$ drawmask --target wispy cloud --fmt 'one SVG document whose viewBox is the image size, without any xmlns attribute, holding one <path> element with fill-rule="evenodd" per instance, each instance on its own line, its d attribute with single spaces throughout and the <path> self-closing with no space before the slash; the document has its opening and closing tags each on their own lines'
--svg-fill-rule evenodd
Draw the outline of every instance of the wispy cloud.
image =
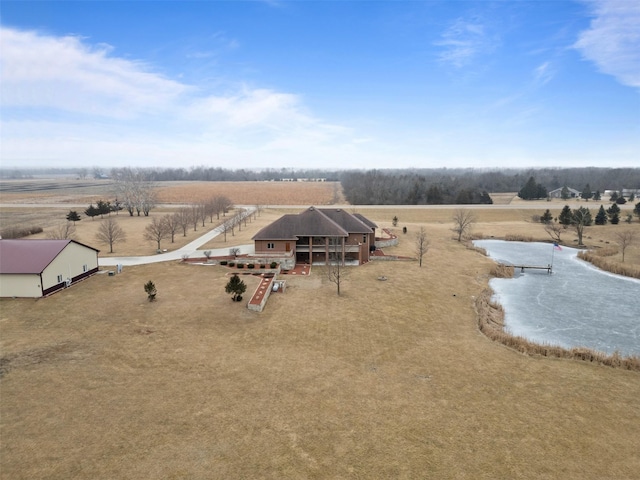
<svg viewBox="0 0 640 480">
<path fill-rule="evenodd" d="M 486 52 L 491 49 L 491 44 L 484 25 L 477 21 L 469 21 L 459 17 L 441 36 L 441 40 L 434 42 L 436 46 L 442 47 L 442 51 L 439 56 L 440 60 L 445 63 L 450 64 L 458 68 L 464 67 L 471 62 L 479 55 Z"/>
<path fill-rule="evenodd" d="M 555 73 L 551 62 L 548 61 L 544 62 L 534 69 L 534 84 L 538 86 L 544 85 L 553 79 Z"/>
<path fill-rule="evenodd" d="M 310 150 L 325 151 L 351 144 L 351 130 L 328 123 L 308 112 L 301 97 L 271 89 L 229 85 L 219 86 L 225 91 L 215 92 L 177 81 L 154 71 L 149 64 L 116 57 L 111 47 L 90 45 L 80 37 L 58 37 L 1 27 L 0 76 L 2 84 L 2 156 L 5 161 L 35 160 L 77 162 L 84 158 L 121 163 L 145 161 L 175 165 L 175 159 L 186 156 L 190 162 L 200 162 L 214 158 L 244 159 L 263 156 L 273 162 L 268 154 L 289 148 L 291 157 L 300 157 Z"/>
<path fill-rule="evenodd" d="M 72 36 L 60 37 L 44 36 L 34 32 L 1 28 L 0 78 L 3 90 L 2 105 L 10 107 L 30 107 L 51 108 L 69 112 L 126 117 L 144 111 L 154 110 L 162 107 L 187 91 L 188 87 L 151 71 L 143 64 L 111 56 L 112 48 L 106 45 L 88 46 L 81 38 Z"/>
<path fill-rule="evenodd" d="M 588 29 L 582 32 L 575 43 L 574 48 L 578 49 L 585 58 L 595 63 L 601 72 L 614 76 L 618 81 L 624 85 L 635 87 L 640 87 L 640 2 L 629 0 L 591 0 L 586 3 L 592 8 L 593 18 Z"/>
</svg>

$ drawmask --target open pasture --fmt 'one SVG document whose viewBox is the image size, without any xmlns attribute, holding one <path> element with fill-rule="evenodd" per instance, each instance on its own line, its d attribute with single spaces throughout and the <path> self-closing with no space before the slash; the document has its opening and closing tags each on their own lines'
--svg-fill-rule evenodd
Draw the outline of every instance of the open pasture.
<svg viewBox="0 0 640 480">
<path fill-rule="evenodd" d="M 640 434 L 640 379 L 638 373 L 575 361 L 522 355 L 486 338 L 478 330 L 474 300 L 486 289 L 493 262 L 451 238 L 453 209 L 349 206 L 399 235 L 400 245 L 384 250 L 390 254 L 414 256 L 413 234 L 424 225 L 432 242 L 421 269 L 415 261 L 375 262 L 347 270 L 340 298 L 317 266 L 308 277 L 285 276 L 287 293 L 272 295 L 263 313 L 250 312 L 223 291 L 230 271 L 224 267 L 188 265 L 177 262 L 125 268 L 120 276 L 98 274 L 46 299 L 0 299 L 0 432 L 0 479 L 181 478 L 412 478 L 633 479 L 640 470 L 636 444 Z M 478 207 L 475 236 L 521 235 L 547 241 L 543 227 L 530 218 L 549 206 L 541 201 L 541 209 Z M 115 248 L 118 255 L 152 254 L 156 246 L 141 240 L 144 224 L 172 208 L 152 210 L 152 217 L 118 216 L 130 239 Z M 299 208 L 267 209 L 227 240 L 226 246 L 248 243 L 257 230 L 284 213 L 297 213 Z M 594 246 L 611 243 L 619 226 L 588 227 L 584 240 Z M 98 220 L 84 219 L 76 225 L 81 240 L 92 245 Z M 149 304 L 142 286 L 151 279 L 158 288 L 158 301 Z M 258 283 L 257 276 L 243 275 L 249 297 Z M 638 245 L 627 251 L 627 263 L 640 264 Z M 202 249 L 225 246 L 220 236 Z M 199 227 L 185 242 L 203 233 Z M 575 235 L 568 230 L 567 245 Z"/>
<path fill-rule="evenodd" d="M 286 276 L 287 293 L 273 295 L 260 315 L 232 302 L 224 291 L 228 270 L 222 267 L 172 263 L 133 267 L 116 276 L 97 275 L 44 300 L 0 300 L 4 376 L 1 381 L 2 478 L 470 478 L 633 478 L 640 466 L 635 445 L 640 432 L 640 378 L 637 373 L 574 361 L 524 356 L 491 341 L 478 332 L 473 300 L 485 288 L 493 262 L 453 240 L 447 224 L 426 223 L 432 243 L 422 268 L 415 262 L 374 262 L 348 271 L 340 298 L 317 266 L 308 277 Z M 151 278 L 158 288 L 158 301 L 148 304 L 142 285 Z M 413 225 L 391 253 L 410 253 Z M 246 274 L 249 295 L 258 279 Z M 371 217 L 384 226 L 385 218 Z"/>
</svg>

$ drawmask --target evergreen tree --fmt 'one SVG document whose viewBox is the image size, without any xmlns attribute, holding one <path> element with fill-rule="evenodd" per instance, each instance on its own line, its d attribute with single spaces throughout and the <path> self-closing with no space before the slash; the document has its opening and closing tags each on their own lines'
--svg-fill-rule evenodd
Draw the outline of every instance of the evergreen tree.
<svg viewBox="0 0 640 480">
<path fill-rule="evenodd" d="M 144 285 L 144 289 L 148 296 L 149 303 L 155 301 L 155 298 L 157 294 L 157 290 L 153 282 L 150 280 Z"/>
<path fill-rule="evenodd" d="M 616 225 L 619 223 L 620 219 L 620 211 L 621 211 L 617 203 L 613 203 L 609 209 L 607 209 L 607 213 L 609 217 L 609 220 L 611 224 Z"/>
<path fill-rule="evenodd" d="M 525 200 L 529 200 L 537 198 L 538 190 L 537 185 L 533 176 L 531 176 L 524 186 L 521 189 L 518 193 L 519 197 Z"/>
<path fill-rule="evenodd" d="M 93 219 L 93 217 L 100 215 L 100 213 L 98 209 L 91 204 L 90 205 L 84 212 L 87 216 Z"/>
<path fill-rule="evenodd" d="M 225 288 L 226 293 L 233 294 L 232 301 L 239 301 L 242 299 L 242 295 L 246 290 L 246 284 L 239 278 L 237 274 L 234 274 L 230 279 Z"/>
<path fill-rule="evenodd" d="M 560 223 L 566 227 L 572 224 L 572 215 L 571 208 L 567 205 L 565 205 L 562 210 L 558 218 L 559 222 Z"/>
<path fill-rule="evenodd" d="M 553 216 L 548 208 L 546 210 L 542 216 L 540 217 L 540 221 L 545 224 L 547 224 L 551 223 L 553 219 Z"/>
<path fill-rule="evenodd" d="M 76 221 L 80 221 L 81 219 L 77 211 L 71 211 L 67 214 L 66 218 L 68 221 L 73 222 L 74 226 Z"/>
<path fill-rule="evenodd" d="M 581 194 L 581 198 L 582 198 L 587 201 L 593 196 L 590 185 L 587 183 L 584 188 Z"/>
<path fill-rule="evenodd" d="M 564 200 L 566 200 L 570 198 L 570 192 L 567 186 L 565 185 L 564 185 L 561 191 L 561 198 Z"/>
<path fill-rule="evenodd" d="M 493 201 L 487 191 L 482 191 L 479 203 L 482 204 L 493 204 Z"/>
<path fill-rule="evenodd" d="M 108 201 L 98 200 L 96 209 L 101 216 L 102 218 L 105 214 L 109 214 L 111 211 L 110 203 Z"/>
<path fill-rule="evenodd" d="M 605 225 L 607 222 L 607 214 L 603 206 L 601 205 L 595 218 L 595 224 L 598 225 Z"/>
<path fill-rule="evenodd" d="M 618 193 L 617 191 L 613 191 L 610 196 L 610 200 L 611 202 L 615 202 L 618 198 Z"/>
<path fill-rule="evenodd" d="M 601 199 L 601 194 L 599 190 L 595 190 L 597 191 L 594 193 L 593 199 L 596 201 L 600 201 Z"/>
</svg>

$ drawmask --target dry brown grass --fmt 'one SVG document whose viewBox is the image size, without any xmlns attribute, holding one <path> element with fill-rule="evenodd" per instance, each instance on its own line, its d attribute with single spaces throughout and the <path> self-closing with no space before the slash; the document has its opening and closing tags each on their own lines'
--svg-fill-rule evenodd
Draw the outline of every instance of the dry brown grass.
<svg viewBox="0 0 640 480">
<path fill-rule="evenodd" d="M 523 355 L 487 338 L 478 331 L 477 301 L 487 286 L 493 261 L 451 239 L 451 211 L 358 209 L 382 226 L 391 226 L 392 212 L 398 214 L 400 244 L 386 253 L 413 256 L 412 234 L 424 224 L 432 244 L 421 269 L 416 262 L 375 262 L 349 270 L 340 298 L 315 266 L 308 277 L 287 276 L 287 293 L 273 295 L 260 315 L 232 302 L 225 292 L 226 268 L 173 263 L 128 267 L 118 276 L 96 275 L 44 300 L 0 299 L 0 340 L 2 363 L 0 418 L 0 477 L 10 479 L 57 478 L 411 478 L 632 479 L 640 469 L 636 446 L 640 433 L 640 375 L 635 372 L 566 359 Z M 524 222 L 516 210 L 499 212 L 481 210 L 476 230 L 495 237 L 511 233 L 544 237 L 543 227 Z M 267 211 L 235 239 L 240 244 L 267 220 L 289 210 Z M 151 278 L 158 288 L 158 301 L 149 304 L 142 286 Z M 247 295 L 255 289 L 257 278 L 246 274 Z M 597 246 L 607 236 L 588 239 Z"/>
<path fill-rule="evenodd" d="M 188 203 L 200 200 L 205 200 L 216 195 L 222 195 L 228 197 L 234 204 L 243 205 L 325 205 L 345 202 L 339 182 L 170 182 L 168 187 L 163 182 L 157 190 L 159 203 Z"/>
</svg>

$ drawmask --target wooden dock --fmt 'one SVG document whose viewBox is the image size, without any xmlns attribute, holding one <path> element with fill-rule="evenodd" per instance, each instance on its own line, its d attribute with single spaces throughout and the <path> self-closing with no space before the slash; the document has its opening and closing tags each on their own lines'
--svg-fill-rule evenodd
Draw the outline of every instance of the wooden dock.
<svg viewBox="0 0 640 480">
<path fill-rule="evenodd" d="M 548 274 L 552 274 L 552 265 L 541 266 L 533 265 L 512 265 L 514 269 L 519 268 L 522 274 L 523 273 L 525 272 L 525 269 L 531 269 L 546 270 Z"/>
</svg>

